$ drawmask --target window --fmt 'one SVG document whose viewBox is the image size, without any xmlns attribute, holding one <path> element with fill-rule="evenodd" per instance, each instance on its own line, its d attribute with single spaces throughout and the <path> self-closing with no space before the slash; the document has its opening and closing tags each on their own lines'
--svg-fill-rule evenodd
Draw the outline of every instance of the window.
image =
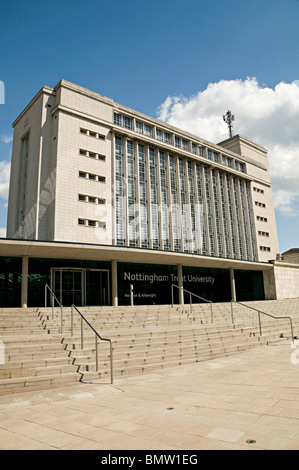
<svg viewBox="0 0 299 470">
<path fill-rule="evenodd" d="M 137 132 L 144 135 L 149 137 L 153 137 L 153 128 L 150 126 L 143 123 L 139 121 L 136 121 L 136 132 Z"/>
<path fill-rule="evenodd" d="M 116 242 L 118 246 L 123 246 L 125 242 L 125 210 L 123 201 L 124 189 L 124 164 L 122 156 L 123 152 L 123 145 L 122 138 L 118 136 L 115 136 L 115 188 L 116 196 L 115 200 L 116 216 L 115 214 L 116 222 Z"/>
<path fill-rule="evenodd" d="M 101 204 L 105 204 L 106 202 L 106 200 L 102 198 L 98 198 L 94 196 L 87 195 L 81 194 L 78 195 L 78 200 L 82 202 L 96 203 Z"/>
<path fill-rule="evenodd" d="M 204 157 L 204 148 L 194 143 L 192 143 L 192 153 L 193 153 L 200 156 Z"/>
<path fill-rule="evenodd" d="M 257 220 L 263 222 L 268 222 L 268 219 L 264 217 L 258 216 L 257 215 Z"/>
<path fill-rule="evenodd" d="M 208 159 L 217 163 L 219 163 L 219 155 L 218 153 L 211 150 L 208 150 Z"/>
<path fill-rule="evenodd" d="M 235 161 L 235 168 L 236 170 L 244 173 L 246 172 L 246 168 L 244 163 L 237 161 Z"/>
<path fill-rule="evenodd" d="M 259 231 L 258 234 L 261 236 L 268 237 L 271 235 L 267 232 Z"/>
<path fill-rule="evenodd" d="M 183 139 L 177 136 L 175 136 L 175 146 L 184 150 L 188 151 L 189 149 L 189 141 L 185 139 Z"/>
<path fill-rule="evenodd" d="M 156 139 L 160 141 L 168 144 L 172 144 L 172 135 L 170 133 L 162 131 L 163 130 L 157 129 L 156 132 Z"/>
<path fill-rule="evenodd" d="M 254 191 L 259 193 L 264 194 L 264 190 L 261 189 L 256 187 L 253 187 L 253 189 Z"/>
<path fill-rule="evenodd" d="M 271 252 L 271 248 L 269 247 L 264 246 L 260 246 L 260 250 L 264 252 Z"/>
<path fill-rule="evenodd" d="M 149 137 L 152 137 L 153 133 L 152 127 L 148 125 L 144 124 L 144 134 Z"/>
<path fill-rule="evenodd" d="M 78 220 L 78 224 L 82 226 L 89 227 L 95 227 L 106 228 L 106 222 L 102 221 L 90 220 L 88 220 L 80 218 Z"/>
<path fill-rule="evenodd" d="M 115 111 L 114 113 L 114 124 L 128 129 L 132 129 L 132 120 L 130 117 L 116 113 Z"/>
<path fill-rule="evenodd" d="M 79 154 L 83 156 L 87 156 L 91 158 L 101 160 L 99 161 L 104 161 L 106 160 L 106 156 L 105 155 L 96 153 L 92 151 L 90 151 L 83 149 L 79 149 Z"/>
<path fill-rule="evenodd" d="M 105 140 L 105 135 L 99 133 L 95 131 L 86 129 L 84 128 L 80 128 L 80 134 L 86 135 L 94 138 L 98 138 L 102 140 Z"/>
<path fill-rule="evenodd" d="M 224 156 L 222 156 L 222 164 L 230 168 L 234 167 L 233 166 L 233 160 L 231 158 Z"/>
<path fill-rule="evenodd" d="M 82 178 L 87 178 L 87 179 L 92 181 L 96 181 L 100 182 L 105 183 L 106 179 L 104 176 L 97 175 L 84 172 L 80 171 L 79 172 L 79 177 Z"/>
</svg>

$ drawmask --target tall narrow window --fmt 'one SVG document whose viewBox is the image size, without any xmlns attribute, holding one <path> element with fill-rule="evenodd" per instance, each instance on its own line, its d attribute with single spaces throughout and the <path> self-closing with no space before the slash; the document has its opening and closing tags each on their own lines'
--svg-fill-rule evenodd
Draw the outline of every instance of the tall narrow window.
<svg viewBox="0 0 299 470">
<path fill-rule="evenodd" d="M 148 228 L 147 217 L 147 186 L 146 169 L 146 165 L 145 152 L 144 145 L 139 144 L 138 147 L 139 169 L 139 200 L 140 198 L 139 216 L 140 238 L 141 246 L 145 248 L 148 247 L 148 233 L 147 226 Z"/>
<path fill-rule="evenodd" d="M 249 226 L 251 243 L 252 257 L 253 261 L 257 261 L 257 253 L 255 235 L 254 224 L 254 220 L 251 201 L 251 198 L 250 183 L 246 181 L 245 186 L 247 205 L 247 207 L 249 219 Z"/>
<path fill-rule="evenodd" d="M 182 229 L 183 243 L 183 250 L 188 253 L 190 250 L 189 223 L 189 215 L 190 217 L 189 211 L 190 207 L 187 204 L 186 183 L 185 172 L 185 163 L 183 159 L 179 157 L 179 178 L 180 184 L 181 206 Z"/>
<path fill-rule="evenodd" d="M 136 246 L 137 242 L 136 212 L 136 191 L 135 184 L 136 180 L 135 175 L 135 164 L 134 145 L 133 141 L 127 141 L 127 167 L 128 189 L 128 212 L 129 234 L 129 246 Z"/>
<path fill-rule="evenodd" d="M 125 239 L 125 216 L 124 193 L 124 173 L 123 169 L 122 148 L 122 138 L 117 136 L 115 138 L 115 173 L 116 189 L 115 193 L 116 205 L 116 241 L 117 245 L 124 245 Z"/>
<path fill-rule="evenodd" d="M 194 176 L 194 172 L 193 167 L 191 161 L 188 161 L 188 179 L 189 189 L 190 205 L 191 225 L 192 247 L 189 248 L 194 252 L 197 253 L 199 248 L 198 233 L 196 214 L 195 199 Z"/>
<path fill-rule="evenodd" d="M 244 260 L 244 246 L 243 241 L 242 226 L 242 222 L 241 224 L 242 217 L 239 199 L 239 195 L 238 188 L 237 180 L 234 176 L 233 178 L 234 198 L 235 202 L 236 212 L 237 217 L 236 222 L 237 231 L 238 235 L 239 251 L 241 260 Z"/>
<path fill-rule="evenodd" d="M 180 251 L 180 242 L 181 238 L 180 229 L 180 216 L 177 198 L 176 170 L 175 160 L 173 155 L 170 155 L 169 158 L 170 182 L 171 203 L 172 225 L 173 241 L 174 247 L 174 251 Z"/>
<path fill-rule="evenodd" d="M 26 206 L 27 197 L 28 177 L 28 168 L 29 146 L 29 133 L 21 140 L 21 170 L 19 173 L 19 200 L 20 216 L 19 223 L 21 227 L 21 238 L 26 238 L 27 235 L 25 226 Z"/>
<path fill-rule="evenodd" d="M 225 245 L 226 257 L 229 258 L 231 257 L 230 239 L 229 236 L 229 219 L 226 201 L 225 194 L 225 185 L 223 173 L 219 172 L 219 178 L 220 190 L 221 202 L 222 216 L 223 220 L 224 234 Z"/>
<path fill-rule="evenodd" d="M 196 177 L 197 187 L 198 207 L 197 216 L 199 223 L 199 237 L 198 235 L 199 248 L 202 254 L 207 254 L 206 228 L 205 223 L 205 219 L 204 196 L 204 191 L 202 173 L 202 169 L 200 165 L 196 164 Z"/>
<path fill-rule="evenodd" d="M 162 218 L 162 237 L 165 251 L 170 249 L 169 228 L 169 217 L 168 198 L 167 193 L 168 189 L 167 189 L 166 166 L 166 160 L 164 152 L 160 150 L 159 154 L 160 162 L 160 169 L 161 191 L 161 200 L 162 208 L 161 206 Z"/>
<path fill-rule="evenodd" d="M 217 175 L 215 171 L 216 170 L 212 170 L 212 180 L 213 188 L 214 202 L 215 216 L 216 232 L 218 251 L 219 257 L 223 257 L 222 236 L 221 224 L 220 217 L 220 208 L 218 192 L 217 181 Z"/>
<path fill-rule="evenodd" d="M 250 247 L 249 236 L 248 223 L 246 206 L 245 197 L 244 185 L 244 181 L 240 180 L 239 181 L 239 186 L 241 202 L 242 214 L 243 222 L 243 226 L 245 239 L 246 259 L 250 261 Z"/>
<path fill-rule="evenodd" d="M 152 235 L 151 233 L 152 241 L 152 245 L 154 249 L 159 249 L 160 246 L 159 241 L 159 226 L 158 207 L 158 203 L 157 180 L 157 170 L 155 154 L 155 148 L 149 148 L 149 154 L 150 186 L 151 208 L 151 225 Z"/>
<path fill-rule="evenodd" d="M 236 246 L 237 241 L 236 236 L 235 219 L 233 207 L 233 195 L 231 181 L 230 177 L 227 173 L 226 178 L 227 189 L 228 201 L 229 213 L 230 223 L 230 227 L 232 240 L 233 254 L 233 258 L 237 260 L 237 244 Z"/>
<path fill-rule="evenodd" d="M 211 192 L 210 176 L 209 171 L 207 167 L 204 168 L 205 182 L 205 190 L 206 196 L 207 210 L 208 228 L 210 247 L 210 255 L 213 256 L 215 255 L 214 231 L 213 226 L 213 213 L 212 209 Z"/>
</svg>

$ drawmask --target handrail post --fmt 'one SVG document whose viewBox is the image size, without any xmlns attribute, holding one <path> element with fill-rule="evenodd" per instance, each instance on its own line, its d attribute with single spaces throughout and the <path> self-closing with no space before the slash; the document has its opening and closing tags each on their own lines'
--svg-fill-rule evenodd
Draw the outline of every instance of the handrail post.
<svg viewBox="0 0 299 470">
<path fill-rule="evenodd" d="M 59 300 L 58 302 L 58 300 L 51 288 L 50 288 L 48 284 L 45 284 L 45 307 L 47 307 L 48 301 L 47 303 L 48 293 L 47 291 L 49 290 L 50 296 L 50 300 L 52 312 L 52 321 L 54 318 L 54 314 L 55 300 L 61 309 L 61 335 L 63 332 L 63 306 Z"/>
<path fill-rule="evenodd" d="M 83 319 L 81 316 L 81 349 L 85 348 L 84 347 L 83 342 Z"/>
<path fill-rule="evenodd" d="M 258 311 L 258 315 L 259 323 L 260 336 L 262 336 L 262 332 L 261 319 L 260 311 Z"/>
<path fill-rule="evenodd" d="M 113 384 L 113 354 L 112 341 L 110 341 L 110 366 L 111 380 L 111 384 Z"/>
<path fill-rule="evenodd" d="M 63 334 L 63 307 L 61 304 L 61 334 Z"/>
<path fill-rule="evenodd" d="M 255 311 L 258 313 L 259 322 L 260 336 L 262 336 L 261 316 L 261 314 L 262 314 L 275 319 L 289 319 L 290 321 L 291 333 L 292 339 L 293 344 L 294 342 L 294 336 L 293 325 L 292 320 L 290 316 L 281 316 L 277 317 L 268 313 L 261 311 L 240 302 L 235 301 L 238 303 L 238 304 Z"/>
<path fill-rule="evenodd" d="M 73 337 L 73 312 L 74 308 L 72 304 L 71 309 L 71 337 Z"/>
<path fill-rule="evenodd" d="M 231 310 L 232 324 L 234 324 L 234 319 L 233 304 L 233 299 L 231 302 Z"/>
<path fill-rule="evenodd" d="M 96 362 L 96 366 L 97 372 L 99 368 L 98 365 L 98 338 L 103 341 L 109 341 L 110 343 L 110 364 L 111 382 L 112 385 L 113 381 L 113 357 L 112 340 L 110 339 L 105 338 L 101 337 L 89 322 L 82 314 L 74 304 L 72 304 L 71 309 L 71 334 L 73 337 L 73 314 L 74 308 L 80 316 L 81 318 L 81 347 L 83 350 L 83 322 L 84 320 L 87 324 L 95 334 L 96 338 L 95 339 L 95 344 Z"/>
<path fill-rule="evenodd" d="M 291 330 L 292 340 L 293 344 L 294 342 L 294 338 L 293 325 L 291 317 L 290 319 Z"/>
<path fill-rule="evenodd" d="M 97 373 L 99 369 L 98 364 L 98 345 L 97 334 L 95 334 L 95 346 L 96 362 L 96 371 Z"/>
<path fill-rule="evenodd" d="M 54 318 L 54 302 L 55 304 L 54 299 L 54 295 L 53 292 L 51 297 L 52 299 L 52 321 Z"/>
<path fill-rule="evenodd" d="M 182 306 L 181 300 L 184 299 L 184 292 L 185 292 L 190 295 L 190 306 L 191 312 L 193 312 L 192 297 L 193 296 L 198 298 L 206 302 L 211 304 L 211 321 L 213 324 L 213 310 L 212 301 L 206 299 L 200 296 L 185 289 L 181 286 L 180 286 L 173 284 L 171 286 L 172 308 L 174 304 L 174 289 L 172 288 L 176 287 L 178 289 L 179 293 L 179 302 Z"/>
</svg>

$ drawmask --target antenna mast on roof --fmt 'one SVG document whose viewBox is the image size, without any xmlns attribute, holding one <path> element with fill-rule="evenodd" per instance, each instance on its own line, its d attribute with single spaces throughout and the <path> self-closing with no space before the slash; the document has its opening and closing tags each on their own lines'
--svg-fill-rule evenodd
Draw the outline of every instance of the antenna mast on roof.
<svg viewBox="0 0 299 470">
<path fill-rule="evenodd" d="M 233 137 L 233 124 L 232 124 L 235 119 L 235 118 L 234 114 L 233 116 L 230 110 L 229 109 L 225 115 L 223 115 L 223 119 L 228 125 L 229 130 L 229 134 L 230 138 Z"/>
</svg>

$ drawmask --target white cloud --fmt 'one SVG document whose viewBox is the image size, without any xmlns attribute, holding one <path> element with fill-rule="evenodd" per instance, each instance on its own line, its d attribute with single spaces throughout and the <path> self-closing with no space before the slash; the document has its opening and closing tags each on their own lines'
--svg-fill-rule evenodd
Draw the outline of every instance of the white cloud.
<svg viewBox="0 0 299 470">
<path fill-rule="evenodd" d="M 0 238 L 6 238 L 6 228 L 1 228 L 0 226 Z"/>
<path fill-rule="evenodd" d="M 279 189 L 274 192 L 273 196 L 274 202 L 275 207 L 281 212 L 285 215 L 289 217 L 295 217 L 299 215 L 298 194 L 294 192 L 287 190 Z"/>
<path fill-rule="evenodd" d="M 1 140 L 6 144 L 10 144 L 8 143 L 12 142 L 13 138 L 13 136 L 2 135 L 2 136 Z"/>
<path fill-rule="evenodd" d="M 9 186 L 10 172 L 10 162 L 6 161 L 0 161 L 0 198 L 2 198 L 6 200 L 8 199 Z"/>
<path fill-rule="evenodd" d="M 286 215 L 299 215 L 299 81 L 295 80 L 292 84 L 281 82 L 273 89 L 260 85 L 255 78 L 249 78 L 245 80 L 222 80 L 216 83 L 209 84 L 207 88 L 190 97 L 178 96 L 168 96 L 158 109 L 158 118 L 180 128 L 195 134 L 202 138 L 216 143 L 228 138 L 228 129 L 222 117 L 229 108 L 235 116 L 234 132 L 247 137 L 262 145 L 268 149 L 269 163 L 272 178 L 275 206 Z"/>
</svg>

